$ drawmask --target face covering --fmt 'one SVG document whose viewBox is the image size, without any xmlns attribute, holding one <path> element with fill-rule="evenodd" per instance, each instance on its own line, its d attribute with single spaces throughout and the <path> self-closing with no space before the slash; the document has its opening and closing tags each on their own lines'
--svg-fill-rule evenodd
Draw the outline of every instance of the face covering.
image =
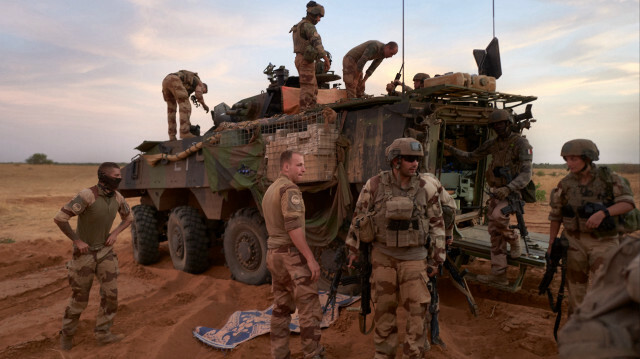
<svg viewBox="0 0 640 359">
<path fill-rule="evenodd" d="M 100 173 L 98 177 L 100 183 L 101 182 L 102 183 L 104 187 L 110 191 L 114 191 L 118 188 L 120 181 L 121 183 L 121 178 L 110 177 L 103 173 Z"/>
</svg>

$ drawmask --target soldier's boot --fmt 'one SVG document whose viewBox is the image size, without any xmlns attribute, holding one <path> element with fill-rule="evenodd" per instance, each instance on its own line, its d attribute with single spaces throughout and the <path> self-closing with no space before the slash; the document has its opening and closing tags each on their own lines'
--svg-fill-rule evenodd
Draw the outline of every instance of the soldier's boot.
<svg viewBox="0 0 640 359">
<path fill-rule="evenodd" d="M 433 339 L 432 340 L 432 345 L 436 345 L 441 347 L 442 349 L 446 349 L 446 345 L 442 339 L 439 336 Z"/>
<path fill-rule="evenodd" d="M 424 348 L 424 352 L 430 351 L 431 349 L 431 345 L 429 341 L 430 340 L 425 340 Z"/>
<path fill-rule="evenodd" d="M 60 345 L 61 349 L 67 351 L 72 349 L 73 345 L 73 336 L 69 336 L 65 335 L 61 332 L 60 333 Z"/>
<path fill-rule="evenodd" d="M 510 244 L 510 256 L 512 259 L 516 259 L 520 257 L 521 255 L 521 247 L 520 240 L 518 237 L 516 240 L 511 243 Z"/>
<path fill-rule="evenodd" d="M 181 133 L 180 136 L 181 139 L 185 139 L 192 138 L 196 137 L 196 136 L 189 132 L 190 133 Z"/>
<path fill-rule="evenodd" d="M 507 285 L 509 284 L 508 280 L 505 272 L 505 274 L 499 275 L 490 274 L 488 275 L 477 275 L 476 278 L 479 282 L 487 284 L 491 283 L 494 284 L 503 285 Z"/>
<path fill-rule="evenodd" d="M 124 334 L 114 334 L 110 332 L 109 332 L 105 334 L 97 334 L 95 335 L 98 345 L 104 345 L 121 341 L 125 336 Z"/>
</svg>

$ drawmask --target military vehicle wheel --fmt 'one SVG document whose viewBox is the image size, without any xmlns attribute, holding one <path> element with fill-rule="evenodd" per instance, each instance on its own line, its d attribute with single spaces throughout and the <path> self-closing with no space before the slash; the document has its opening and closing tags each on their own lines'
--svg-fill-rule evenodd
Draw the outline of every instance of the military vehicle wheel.
<svg viewBox="0 0 640 359">
<path fill-rule="evenodd" d="M 208 256 L 209 243 L 206 233 L 206 228 L 201 215 L 195 208 L 188 206 L 180 206 L 173 209 L 168 219 L 167 230 L 168 242 L 170 254 L 175 268 L 190 273 L 201 273 L 209 267 Z"/>
<path fill-rule="evenodd" d="M 264 220 L 256 208 L 245 208 L 236 212 L 227 223 L 224 235 L 224 252 L 226 261 L 232 275 L 233 279 L 248 284 L 257 285 L 270 281 L 270 274 L 267 268 L 266 262 L 267 240 L 268 235 Z"/>
<path fill-rule="evenodd" d="M 159 234 L 157 219 L 157 212 L 154 207 L 147 205 L 137 205 L 132 208 L 134 218 L 131 227 L 133 254 L 135 261 L 143 265 L 148 265 L 156 262 L 158 258 Z"/>
</svg>

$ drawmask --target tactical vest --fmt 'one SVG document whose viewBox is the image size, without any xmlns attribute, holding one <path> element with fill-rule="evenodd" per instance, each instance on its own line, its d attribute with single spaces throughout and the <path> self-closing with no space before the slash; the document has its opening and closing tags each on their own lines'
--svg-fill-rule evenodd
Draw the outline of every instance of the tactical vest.
<svg viewBox="0 0 640 359">
<path fill-rule="evenodd" d="M 374 219 L 376 235 L 375 240 L 389 247 L 401 247 L 424 246 L 427 242 L 427 236 L 429 232 L 429 220 L 426 215 L 427 201 L 427 192 L 420 184 L 420 177 L 411 178 L 411 186 L 406 192 L 393 184 L 395 180 L 390 170 L 378 174 L 380 181 L 374 197 Z"/>
<path fill-rule="evenodd" d="M 185 70 L 181 70 L 173 74 L 181 78 L 183 85 L 189 94 L 193 93 L 198 85 L 201 81 L 198 74 L 190 71 Z"/>
<path fill-rule="evenodd" d="M 487 182 L 490 187 L 501 187 L 507 185 L 507 181 L 502 177 L 497 176 L 494 170 L 503 167 L 508 168 L 511 175 L 512 180 L 517 177 L 523 162 L 532 159 L 532 155 L 530 152 L 528 147 L 521 143 L 522 138 L 519 134 L 513 133 L 505 140 L 495 140 L 496 144 L 491 153 L 492 159 L 487 172 Z"/>
<path fill-rule="evenodd" d="M 580 184 L 578 176 L 571 174 L 567 176 L 560 181 L 562 192 L 560 196 L 560 203 L 562 206 L 562 222 L 565 230 L 572 232 L 595 233 L 598 237 L 613 236 L 617 235 L 617 216 L 602 220 L 610 223 L 603 223 L 600 227 L 595 229 L 587 228 L 586 223 L 590 216 L 599 210 L 597 206 L 608 206 L 612 204 L 614 199 L 612 193 L 609 193 L 606 181 L 598 174 L 599 169 L 594 166 L 592 169 L 593 180 L 589 183 L 585 185 Z"/>
<path fill-rule="evenodd" d="M 304 17 L 302 20 L 291 28 L 290 32 L 292 32 L 293 41 L 294 53 L 304 53 L 308 46 L 310 46 L 310 41 L 302 37 L 301 31 L 302 27 L 305 22 L 310 24 L 313 26 L 309 20 Z"/>
</svg>

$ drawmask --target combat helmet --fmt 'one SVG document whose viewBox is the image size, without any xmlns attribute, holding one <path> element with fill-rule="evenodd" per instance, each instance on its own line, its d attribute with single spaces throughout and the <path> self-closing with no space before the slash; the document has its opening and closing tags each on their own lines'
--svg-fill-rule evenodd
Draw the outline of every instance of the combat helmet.
<svg viewBox="0 0 640 359">
<path fill-rule="evenodd" d="M 399 138 L 393 141 L 391 145 L 386 148 L 385 153 L 387 161 L 390 163 L 398 156 L 414 156 L 423 157 L 424 155 L 423 149 L 421 143 L 416 140 L 416 139 L 408 137 L 409 138 Z"/>
<path fill-rule="evenodd" d="M 597 161 L 599 158 L 599 151 L 595 143 L 590 140 L 586 139 L 575 139 L 569 141 L 564 144 L 561 150 L 561 155 L 564 159 L 567 156 L 579 156 L 590 159 L 592 161 Z"/>
<path fill-rule="evenodd" d="M 496 109 L 490 114 L 488 122 L 489 125 L 500 122 L 505 121 L 512 123 L 512 117 L 508 110 L 500 109 Z"/>
<path fill-rule="evenodd" d="M 307 13 L 316 16 L 321 15 L 319 16 L 324 17 L 325 12 L 324 11 L 324 7 L 314 1 L 309 1 L 306 6 L 307 8 Z"/>
<path fill-rule="evenodd" d="M 418 73 L 416 74 L 415 74 L 412 81 L 425 81 L 423 80 L 427 79 L 431 77 L 427 74 L 425 73 Z"/>
</svg>

